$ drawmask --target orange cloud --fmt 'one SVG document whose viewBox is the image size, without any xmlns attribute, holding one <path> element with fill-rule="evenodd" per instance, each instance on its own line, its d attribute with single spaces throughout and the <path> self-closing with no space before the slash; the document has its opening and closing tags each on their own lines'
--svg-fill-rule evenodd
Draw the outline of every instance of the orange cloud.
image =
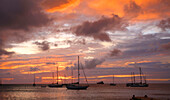
<svg viewBox="0 0 170 100">
<path fill-rule="evenodd" d="M 145 60 L 144 61 L 140 61 L 136 62 L 136 64 L 139 63 L 148 63 L 153 61 L 149 61 Z M 135 64 L 135 62 L 126 62 L 125 65 L 128 66 L 130 64 Z"/>
<path fill-rule="evenodd" d="M 79 5 L 80 1 L 81 0 L 45 0 L 42 4 L 42 5 L 46 10 L 48 12 L 53 13 L 58 11 L 59 12 L 72 12 L 72 9 Z"/>
<path fill-rule="evenodd" d="M 27 66 L 32 67 L 41 66 L 45 64 L 29 64 L 17 65 L 18 64 L 14 65 L 4 66 L 0 67 L 0 69 L 15 69 L 25 67 L 29 67 Z"/>
<path fill-rule="evenodd" d="M 124 18 L 132 17 L 132 14 L 134 18 L 132 19 L 137 20 L 142 20 L 157 19 L 161 19 L 166 17 L 166 18 L 170 16 L 170 11 L 169 13 L 170 5 L 170 1 L 168 0 L 95 0 L 91 1 L 89 0 L 88 5 L 91 9 L 95 10 L 96 13 L 100 15 L 104 15 L 109 16 L 114 13 L 115 14 L 119 15 L 121 17 L 126 17 Z"/>
<path fill-rule="evenodd" d="M 68 64 L 71 64 L 67 62 L 66 62 L 64 58 L 56 56 L 51 56 L 53 57 L 45 58 L 47 57 L 41 58 L 31 58 L 27 60 L 17 60 L 17 59 L 14 61 L 9 61 L 0 63 L 0 69 L 14 69 L 28 67 L 38 67 L 36 66 L 43 68 L 50 69 L 48 68 L 53 68 L 53 70 L 56 69 L 56 66 L 59 66 L 59 70 L 63 70 L 64 68 L 68 66 L 73 66 Z M 56 63 L 55 65 L 49 64 L 51 65 L 45 64 L 50 62 L 51 63 Z"/>
<path fill-rule="evenodd" d="M 46 71 L 42 70 L 40 71 L 34 71 L 30 72 L 32 71 L 26 72 L 22 72 L 21 70 L 21 74 L 34 74 L 41 73 L 50 72 L 52 71 Z"/>
<path fill-rule="evenodd" d="M 105 75 L 101 76 L 93 76 L 87 77 L 87 79 L 91 79 L 100 78 L 113 77 L 113 75 Z M 76 78 L 72 78 L 72 76 L 64 77 L 66 76 L 59 76 L 58 80 L 59 78 L 59 80 L 66 79 L 66 80 L 69 79 L 78 79 Z M 114 77 L 125 78 L 131 77 L 131 75 L 114 75 Z M 41 77 L 42 80 L 53 80 L 53 77 Z M 84 79 L 86 77 L 80 77 L 80 79 Z M 137 74 L 135 76 L 137 77 L 141 75 Z M 54 77 L 54 80 L 58 79 L 56 78 L 58 77 Z"/>
<path fill-rule="evenodd" d="M 103 75 L 99 76 L 91 76 L 87 77 L 88 81 L 90 82 L 94 82 L 99 81 L 99 78 L 103 78 L 102 80 L 106 81 L 110 81 L 107 79 L 103 79 L 105 78 L 109 78 L 108 77 L 112 78 L 113 76 L 113 75 Z M 63 76 L 59 76 L 59 81 L 71 80 L 72 79 L 77 80 L 77 77 L 72 78 L 72 76 L 66 76 L 68 77 Z M 41 77 L 43 83 L 44 82 L 49 82 L 53 81 L 53 77 Z M 114 76 L 115 77 L 122 78 L 129 78 L 129 80 L 130 82 L 130 78 L 128 77 L 131 77 L 131 75 L 114 75 Z M 56 82 L 57 81 L 57 77 L 54 77 L 54 81 Z M 83 81 L 86 82 L 84 81 L 85 77 L 80 77 L 80 79 L 84 79 L 81 81 Z M 141 75 L 137 74 L 135 76 L 137 77 Z M 138 80 L 140 79 L 135 79 Z M 120 78 L 119 80 L 121 80 Z"/>
<path fill-rule="evenodd" d="M 14 80 L 14 78 L 0 78 L 2 81 L 4 80 L 11 81 L 9 80 Z"/>
<path fill-rule="evenodd" d="M 133 75 L 114 75 L 114 77 L 131 77 Z M 97 78 L 98 78 L 111 77 L 113 77 L 113 75 L 106 75 L 102 76 L 97 76 Z M 141 75 L 138 74 L 135 75 L 136 77 Z"/>
<path fill-rule="evenodd" d="M 89 1 L 88 4 L 89 7 L 95 10 L 96 10 L 96 12 L 97 14 L 110 15 L 114 13 L 115 14 L 119 15 L 121 18 L 124 14 L 124 13 L 123 9 L 124 5 L 128 3 L 130 1 L 128 0 L 92 0 L 94 1 Z"/>
<path fill-rule="evenodd" d="M 59 80 L 64 79 L 74 79 L 76 78 L 72 78 L 71 76 L 66 77 L 62 76 L 59 76 L 58 78 Z M 47 80 L 52 80 L 54 78 L 52 77 L 43 77 L 40 79 Z M 57 77 L 54 77 L 55 81 L 57 78 Z"/>
<path fill-rule="evenodd" d="M 1 66 L 4 66 L 12 64 L 23 63 L 27 63 L 29 61 L 10 61 L 2 63 L 1 62 Z"/>
<path fill-rule="evenodd" d="M 155 81 L 170 81 L 170 79 L 148 79 L 146 80 Z"/>
</svg>

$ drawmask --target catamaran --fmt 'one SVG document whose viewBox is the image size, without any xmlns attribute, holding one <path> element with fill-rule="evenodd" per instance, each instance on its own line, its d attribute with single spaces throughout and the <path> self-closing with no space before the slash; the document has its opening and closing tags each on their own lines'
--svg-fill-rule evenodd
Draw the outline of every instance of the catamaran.
<svg viewBox="0 0 170 100">
<path fill-rule="evenodd" d="M 146 82 L 146 76 L 142 75 L 143 73 L 140 67 L 139 66 L 140 76 L 140 82 L 138 83 L 135 82 L 135 75 L 133 71 L 131 74 L 131 80 L 132 82 L 131 83 L 127 83 L 126 86 L 129 87 L 148 87 L 149 86 Z M 144 82 L 143 84 L 142 80 L 142 76 L 143 76 Z"/>
<path fill-rule="evenodd" d="M 66 85 L 67 90 L 68 89 L 77 90 L 84 90 L 88 88 L 89 86 L 90 85 L 84 86 L 79 84 L 79 75 L 80 77 L 79 68 L 79 55 L 78 57 L 78 80 L 77 84 L 70 84 Z M 85 75 L 85 73 L 83 74 Z M 83 72 L 84 72 L 84 71 L 83 70 Z M 85 76 L 85 77 L 86 77 L 87 76 Z M 87 82 L 87 79 L 86 80 Z"/>
</svg>

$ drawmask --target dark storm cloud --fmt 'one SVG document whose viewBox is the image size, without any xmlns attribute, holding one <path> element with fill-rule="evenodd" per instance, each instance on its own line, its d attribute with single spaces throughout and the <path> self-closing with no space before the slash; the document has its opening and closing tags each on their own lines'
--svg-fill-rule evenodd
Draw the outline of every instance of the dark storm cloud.
<svg viewBox="0 0 170 100">
<path fill-rule="evenodd" d="M 39 27 L 44 25 L 48 23 L 49 21 L 48 17 L 41 11 L 41 9 L 38 4 L 39 3 L 34 0 L 1 0 L 0 3 L 0 28 L 1 30 L 8 29 L 16 29 L 27 30 L 32 27 Z"/>
<path fill-rule="evenodd" d="M 145 35 L 134 38 L 136 39 L 129 40 L 124 43 L 120 43 L 115 47 L 118 48 L 121 50 L 121 55 L 115 57 L 119 59 L 120 58 L 129 58 L 140 57 L 144 57 L 154 55 L 164 54 L 165 55 L 169 55 L 169 51 L 170 45 L 169 47 L 170 39 L 160 39 L 162 38 L 169 37 L 169 33 L 158 33 L 154 35 Z"/>
<path fill-rule="evenodd" d="M 6 55 L 10 56 L 15 53 L 13 52 L 9 52 L 5 50 L 0 48 L 0 60 L 2 55 Z"/>
<path fill-rule="evenodd" d="M 54 46 L 57 47 L 59 45 L 55 43 Z"/>
<path fill-rule="evenodd" d="M 76 39 L 72 40 L 67 40 L 65 41 L 66 43 L 71 45 L 72 44 L 81 44 L 86 45 L 86 40 L 84 39 Z"/>
<path fill-rule="evenodd" d="M 162 53 L 164 52 L 164 48 L 163 50 L 161 46 L 162 46 L 162 45 L 167 43 L 170 42 L 170 39 L 155 39 L 153 40 L 141 41 L 141 42 L 130 44 L 132 45 L 127 45 L 126 48 L 130 48 L 128 50 L 124 51 L 125 52 L 121 55 L 134 56 L 147 56 L 157 54 Z"/>
<path fill-rule="evenodd" d="M 111 57 L 116 56 L 117 56 L 122 52 L 118 49 L 113 49 L 110 54 Z"/>
<path fill-rule="evenodd" d="M 164 30 L 166 29 L 170 29 L 170 18 L 166 18 L 168 19 L 161 20 L 159 24 L 157 25 Z"/>
<path fill-rule="evenodd" d="M 30 67 L 30 71 L 36 71 L 41 70 L 39 68 L 35 67 Z"/>
<path fill-rule="evenodd" d="M 78 36 L 83 36 L 94 37 L 92 38 L 97 39 L 103 41 L 111 41 L 110 37 L 109 36 L 105 31 L 110 30 L 116 31 L 117 30 L 124 30 L 125 28 L 125 24 L 122 20 L 122 18 L 121 18 L 117 15 L 113 15 L 113 17 L 109 18 L 103 17 L 100 19 L 96 21 L 92 22 L 87 21 L 82 23 L 82 24 L 76 27 L 75 26 L 74 33 Z"/>
<path fill-rule="evenodd" d="M 141 7 L 134 2 L 135 1 L 130 1 L 130 3 L 124 6 L 124 10 L 126 18 L 127 17 L 130 17 L 131 18 L 139 16 L 137 15 L 143 12 L 142 11 Z"/>
<path fill-rule="evenodd" d="M 34 41 L 34 44 L 38 45 L 39 48 L 43 51 L 49 50 L 50 48 L 50 42 L 46 41 L 40 42 L 36 41 L 35 43 Z"/>
<path fill-rule="evenodd" d="M 35 0 L 1 0 L 0 3 L 0 45 L 1 43 L 0 48 L 3 50 L 6 46 L 10 47 L 9 45 L 12 43 L 19 43 L 30 39 L 33 38 L 33 32 L 32 32 L 34 28 L 43 26 L 47 24 L 51 21 L 45 13 L 43 13 L 43 12 L 39 5 L 39 2 Z"/>
<path fill-rule="evenodd" d="M 55 65 L 55 63 L 48 62 L 45 64 L 49 65 L 51 64 Z"/>
</svg>

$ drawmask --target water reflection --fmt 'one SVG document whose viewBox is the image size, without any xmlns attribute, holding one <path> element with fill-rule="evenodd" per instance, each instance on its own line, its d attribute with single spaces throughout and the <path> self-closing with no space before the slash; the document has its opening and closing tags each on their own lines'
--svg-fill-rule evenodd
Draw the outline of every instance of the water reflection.
<svg viewBox="0 0 170 100">
<path fill-rule="evenodd" d="M 133 94 L 134 95 L 139 96 L 143 96 L 147 94 L 149 96 L 161 99 L 161 100 L 166 99 L 170 99 L 170 95 L 168 95 L 168 93 L 170 94 L 170 85 L 162 85 L 164 86 L 158 85 L 151 85 L 150 87 L 142 88 L 137 88 L 127 87 L 123 84 L 118 84 L 117 86 L 113 87 L 112 87 L 109 85 L 90 85 L 90 87 L 86 90 L 67 90 L 65 87 L 61 88 L 48 88 L 50 87 L 42 88 L 39 86 L 34 87 L 31 85 L 9 85 L 1 87 L 0 88 L 0 100 L 33 100 L 57 100 L 92 100 L 90 99 L 97 100 L 101 100 L 105 99 L 110 100 L 127 100 L 131 98 Z"/>
</svg>

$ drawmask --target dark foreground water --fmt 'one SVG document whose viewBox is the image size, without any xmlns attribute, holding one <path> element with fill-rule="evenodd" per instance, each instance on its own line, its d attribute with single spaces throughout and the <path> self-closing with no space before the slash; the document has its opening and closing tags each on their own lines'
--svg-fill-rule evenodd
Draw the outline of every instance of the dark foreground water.
<svg viewBox="0 0 170 100">
<path fill-rule="evenodd" d="M 170 100 L 170 84 L 150 84 L 150 86 L 148 87 L 126 87 L 125 84 L 118 84 L 117 86 L 103 85 L 90 85 L 90 87 L 86 90 L 67 90 L 65 87 L 61 88 L 48 88 L 50 87 L 43 88 L 42 89 L 40 85 L 35 87 L 34 87 L 31 85 L 6 85 L 0 86 L 0 100 L 128 100 L 133 97 L 131 95 L 140 96 L 148 95 L 148 97 L 157 98 L 155 99 L 162 100 Z"/>
</svg>

